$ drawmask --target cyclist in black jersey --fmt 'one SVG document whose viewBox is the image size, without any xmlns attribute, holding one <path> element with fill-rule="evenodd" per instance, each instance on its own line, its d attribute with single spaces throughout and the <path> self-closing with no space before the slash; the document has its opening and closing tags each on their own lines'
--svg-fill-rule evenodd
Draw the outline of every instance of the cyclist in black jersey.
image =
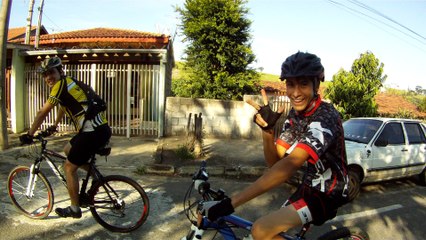
<svg viewBox="0 0 426 240">
<path fill-rule="evenodd" d="M 103 112 L 98 113 L 93 119 L 86 119 L 85 114 L 88 108 L 88 101 L 87 96 L 71 77 L 66 76 L 62 68 L 62 63 L 60 57 L 53 57 L 43 61 L 39 70 L 45 82 L 51 89 L 49 97 L 37 114 L 28 132 L 20 137 L 21 142 L 26 143 L 31 143 L 34 134 L 52 109 L 59 104 L 60 106 L 54 125 L 47 129 L 53 133 L 65 114 L 70 118 L 78 132 L 63 149 L 68 158 L 64 164 L 64 169 L 67 182 L 67 186 L 70 197 L 71 205 L 66 208 L 58 208 L 54 210 L 60 217 L 67 217 L 80 218 L 82 215 L 79 205 L 79 183 L 77 171 L 80 167 L 87 170 L 87 162 L 97 149 L 107 144 L 111 136 L 111 130 Z"/>
<path fill-rule="evenodd" d="M 282 65 L 280 79 L 286 82 L 286 92 L 292 107 L 285 121 L 278 139 L 274 140 L 274 125 L 284 110 L 282 106 L 277 112 L 272 111 L 268 104 L 268 99 L 264 90 L 261 91 L 264 107 L 252 101 L 247 102 L 258 111 L 254 117 L 254 121 L 262 130 L 263 143 L 265 160 L 269 169 L 253 183 L 241 192 L 220 202 L 206 202 L 201 210 L 210 220 L 214 221 L 219 217 L 231 214 L 235 208 L 279 185 L 286 181 L 305 163 L 303 182 L 299 186 L 296 192 L 284 203 L 282 208 L 266 215 L 255 221 L 252 230 L 252 236 L 256 239 L 281 239 L 277 234 L 293 227 L 307 223 L 321 225 L 327 220 L 335 217 L 337 209 L 347 202 L 348 183 L 347 166 L 343 129 L 339 114 L 332 104 L 323 101 L 318 93 L 320 82 L 324 80 L 324 69 L 319 58 L 314 54 L 299 52 L 286 58 Z"/>
</svg>

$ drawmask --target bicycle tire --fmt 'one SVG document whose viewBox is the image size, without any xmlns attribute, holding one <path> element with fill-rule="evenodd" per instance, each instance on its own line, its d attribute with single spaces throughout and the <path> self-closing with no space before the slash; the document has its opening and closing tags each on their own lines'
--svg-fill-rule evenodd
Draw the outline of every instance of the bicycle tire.
<svg viewBox="0 0 426 240">
<path fill-rule="evenodd" d="M 9 174 L 8 179 L 8 194 L 15 208 L 17 209 L 27 217 L 34 219 L 41 219 L 45 218 L 49 215 L 53 208 L 54 202 L 54 198 L 53 191 L 51 185 L 43 173 L 39 172 L 37 175 L 37 182 L 36 180 L 32 199 L 28 198 L 26 194 L 30 173 L 30 168 L 27 166 L 18 166 L 12 170 Z"/>
<path fill-rule="evenodd" d="M 103 178 L 103 182 L 95 182 L 89 191 L 89 198 L 91 202 L 90 207 L 90 211 L 97 222 L 105 228 L 114 232 L 130 232 L 135 230 L 141 226 L 146 220 L 149 214 L 149 199 L 143 188 L 138 183 L 132 179 L 124 176 L 116 175 L 111 175 Z"/>
<path fill-rule="evenodd" d="M 319 237 L 318 240 L 337 240 L 341 239 L 347 240 L 345 239 L 352 240 L 369 240 L 369 235 L 364 231 L 359 228 L 355 227 L 342 227 L 337 229 L 336 229 L 326 233 Z"/>
</svg>

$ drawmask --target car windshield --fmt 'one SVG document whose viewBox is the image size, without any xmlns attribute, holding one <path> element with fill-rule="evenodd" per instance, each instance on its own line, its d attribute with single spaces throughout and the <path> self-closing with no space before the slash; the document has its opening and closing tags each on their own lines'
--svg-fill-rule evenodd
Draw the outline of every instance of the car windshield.
<svg viewBox="0 0 426 240">
<path fill-rule="evenodd" d="M 367 144 L 378 130 L 382 123 L 383 122 L 379 120 L 369 119 L 349 119 L 343 123 L 344 132 L 345 138 L 345 140 L 363 143 Z"/>
</svg>

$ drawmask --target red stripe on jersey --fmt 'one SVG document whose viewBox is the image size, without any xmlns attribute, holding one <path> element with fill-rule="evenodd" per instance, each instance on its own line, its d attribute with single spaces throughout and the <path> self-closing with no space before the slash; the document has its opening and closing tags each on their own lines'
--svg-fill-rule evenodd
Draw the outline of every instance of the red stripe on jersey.
<svg viewBox="0 0 426 240">
<path fill-rule="evenodd" d="M 314 161 L 313 165 L 314 164 L 318 161 L 319 158 L 317 154 L 312 148 L 307 145 L 303 143 L 298 143 L 296 147 L 299 148 L 300 148 L 306 151 L 312 158 L 312 160 Z"/>
<path fill-rule="evenodd" d="M 303 114 L 306 117 L 312 115 L 320 105 L 322 100 L 321 99 L 321 98 L 318 94 L 318 98 L 316 99 L 314 108 L 310 110 L 310 111 Z"/>
<path fill-rule="evenodd" d="M 331 194 L 332 191 L 335 187 L 337 182 L 337 178 L 338 177 L 334 176 L 333 182 L 329 189 L 329 192 L 328 190 L 327 195 Z"/>
<path fill-rule="evenodd" d="M 305 203 L 304 199 L 300 199 L 296 201 L 292 203 L 291 204 L 296 208 L 294 209 L 298 210 L 302 208 L 307 206 L 306 201 Z"/>
<path fill-rule="evenodd" d="M 291 145 L 281 139 L 277 139 L 276 143 L 279 145 L 283 146 L 284 148 L 288 150 L 291 146 Z"/>
</svg>

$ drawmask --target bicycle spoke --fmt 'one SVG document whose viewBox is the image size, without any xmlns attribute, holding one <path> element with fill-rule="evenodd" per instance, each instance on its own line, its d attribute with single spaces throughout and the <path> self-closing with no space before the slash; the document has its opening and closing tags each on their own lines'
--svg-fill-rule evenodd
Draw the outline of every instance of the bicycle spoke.
<svg viewBox="0 0 426 240">
<path fill-rule="evenodd" d="M 128 232 L 140 227 L 146 219 L 149 209 L 149 203 L 146 194 L 138 184 L 129 178 L 122 176 L 106 176 L 103 185 L 98 186 L 96 193 L 93 198 L 93 205 L 91 208 L 92 213 L 98 222 L 109 230 L 121 232 Z"/>
<path fill-rule="evenodd" d="M 27 190 L 28 180 L 30 175 L 30 171 L 28 167 L 19 166 L 10 172 L 8 179 L 8 194 L 11 199 L 14 206 L 26 216 L 32 218 L 43 218 L 47 216 L 51 211 L 53 207 L 53 195 L 50 184 L 42 173 L 38 173 L 32 192 L 32 196 L 27 196 Z"/>
</svg>

